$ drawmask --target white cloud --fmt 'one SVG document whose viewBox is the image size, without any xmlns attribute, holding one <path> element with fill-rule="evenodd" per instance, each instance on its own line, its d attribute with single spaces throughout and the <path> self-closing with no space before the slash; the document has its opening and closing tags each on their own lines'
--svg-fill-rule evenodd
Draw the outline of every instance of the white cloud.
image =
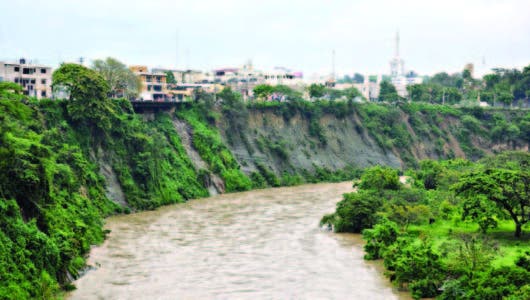
<svg viewBox="0 0 530 300">
<path fill-rule="evenodd" d="M 256 65 L 266 68 L 281 65 L 303 70 L 308 74 L 315 72 L 329 72 L 331 68 L 331 49 L 337 49 L 337 72 L 387 72 L 389 60 L 393 54 L 393 40 L 396 29 L 400 29 L 402 54 L 407 66 L 425 74 L 441 70 L 458 71 L 467 62 L 479 62 L 484 55 L 490 66 L 511 66 L 530 63 L 530 2 L 521 0 L 496 1 L 490 0 L 446 1 L 392 0 L 358 1 L 336 0 L 253 1 L 249 0 L 197 1 L 190 0 L 126 1 L 97 0 L 87 1 L 58 0 L 38 1 L 2 1 L 0 8 L 4 12 L 0 32 L 0 59 L 30 56 L 45 62 L 56 62 L 61 59 L 73 60 L 80 56 L 92 58 L 114 56 L 128 63 L 173 66 L 177 55 L 179 65 L 207 69 L 215 66 L 238 65 L 251 57 Z M 175 33 L 178 28 L 178 57 L 175 48 Z"/>
</svg>

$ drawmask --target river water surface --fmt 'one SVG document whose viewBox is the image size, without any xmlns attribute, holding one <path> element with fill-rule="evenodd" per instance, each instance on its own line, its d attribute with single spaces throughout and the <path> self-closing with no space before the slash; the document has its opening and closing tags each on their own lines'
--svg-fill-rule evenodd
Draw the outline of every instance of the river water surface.
<svg viewBox="0 0 530 300">
<path fill-rule="evenodd" d="M 112 217 L 107 219 L 105 228 L 110 229 L 111 233 L 103 245 L 91 250 L 89 264 L 96 267 L 74 283 L 78 288 L 69 295 L 68 299 L 371 299 L 408 299 L 406 295 L 393 290 L 377 265 L 363 260 L 362 241 L 359 235 L 347 234 L 335 234 L 319 229 L 318 222 L 322 215 L 333 211 L 336 203 L 343 193 L 352 191 L 351 182 L 260 190 L 222 195 L 161 208 L 155 211 Z"/>
</svg>

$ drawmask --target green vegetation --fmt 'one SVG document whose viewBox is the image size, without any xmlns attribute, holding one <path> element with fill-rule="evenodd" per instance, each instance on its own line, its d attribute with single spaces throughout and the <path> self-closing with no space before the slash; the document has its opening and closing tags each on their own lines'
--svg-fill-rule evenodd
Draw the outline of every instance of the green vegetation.
<svg viewBox="0 0 530 300">
<path fill-rule="evenodd" d="M 398 156 L 407 167 L 416 167 L 411 188 L 404 188 L 397 180 L 397 171 L 386 168 L 375 168 L 365 172 L 359 186 L 359 193 L 347 195 L 336 213 L 323 220 L 339 231 L 365 232 L 368 239 L 367 258 L 382 258 L 388 261 L 389 274 L 401 284 L 414 290 L 416 295 L 434 295 L 443 286 L 445 296 L 469 288 L 485 289 L 496 284 L 508 287 L 514 298 L 529 291 L 516 283 L 526 275 L 515 272 L 514 261 L 520 268 L 528 264 L 528 255 L 522 258 L 528 216 L 518 207 L 528 211 L 524 196 L 525 185 L 518 184 L 506 193 L 490 193 L 528 177 L 515 172 L 523 167 L 511 166 L 518 156 L 501 156 L 478 165 L 502 168 L 502 172 L 489 171 L 462 160 L 418 162 L 415 148 L 428 147 L 427 156 L 435 158 L 455 158 L 458 146 L 470 160 L 485 156 L 484 149 L 522 148 L 530 143 L 530 113 L 520 110 L 462 108 L 418 102 L 390 104 L 356 103 L 357 90 L 332 91 L 326 88 L 324 98 L 347 100 L 303 102 L 301 93 L 284 86 L 275 86 L 271 92 L 283 95 L 286 101 L 258 101 L 245 104 L 239 94 L 227 89 L 214 96 L 199 92 L 194 102 L 179 106 L 175 115 L 159 112 L 144 116 L 135 114 L 128 100 L 107 98 L 119 94 L 124 85 L 104 74 L 116 69 L 106 61 L 96 71 L 74 64 L 65 64 L 54 73 L 54 85 L 68 93 L 68 100 L 38 102 L 22 95 L 19 85 L 0 82 L 0 299 L 52 298 L 58 291 L 70 288 L 69 279 L 78 276 L 91 245 L 103 242 L 102 219 L 111 214 L 147 209 L 207 196 L 211 172 L 223 178 L 226 192 L 327 181 L 342 181 L 360 177 L 361 172 L 355 165 L 335 170 L 316 163 L 305 168 L 294 168 L 294 149 L 287 136 L 266 136 L 260 133 L 255 140 L 249 140 L 249 114 L 259 112 L 271 112 L 291 126 L 300 118 L 308 149 L 304 155 L 309 159 L 314 151 L 327 151 L 334 144 L 334 129 L 325 123 L 332 118 L 342 122 L 352 121 L 363 141 Z M 486 233 L 498 246 L 504 257 L 494 256 L 489 264 L 480 263 L 479 274 L 471 278 L 468 271 L 449 267 L 473 255 L 466 251 L 456 258 L 439 258 L 460 248 L 484 252 L 489 242 L 483 237 Z M 174 117 L 183 120 L 191 127 L 192 145 L 207 165 L 207 170 L 196 170 L 185 149 L 175 128 Z M 270 156 L 271 160 L 254 160 L 252 166 L 236 161 L 235 145 L 244 145 L 250 155 L 259 151 Z M 417 268 L 432 267 L 434 271 L 425 279 L 410 277 L 422 271 L 403 269 L 412 262 L 422 258 L 416 252 L 441 262 L 420 261 Z M 503 282 L 491 283 L 488 278 L 497 272 L 512 281 L 508 284 Z M 465 236 L 480 229 L 484 232 L 478 238 Z M 387 257 L 402 258 L 404 263 L 397 265 Z M 271 90 L 263 86 L 260 93 L 264 98 Z M 492 181 L 496 184 L 487 189 L 481 183 Z M 458 188 L 448 190 L 460 179 L 464 180 Z M 521 239 L 514 238 L 519 223 Z M 110 201 L 109 194 L 123 195 Z M 226 136 L 224 142 L 219 128 L 223 128 Z M 468 170 L 477 176 L 463 175 Z M 517 218 L 507 217 L 512 212 Z"/>
<path fill-rule="evenodd" d="M 493 69 L 494 73 L 485 75 L 482 79 L 477 79 L 473 78 L 470 69 L 465 69 L 460 73 L 450 75 L 446 73 L 439 73 L 425 80 L 422 84 L 415 84 L 407 87 L 410 100 L 414 102 L 425 102 L 443 104 L 476 103 L 480 100 L 494 106 L 511 106 L 527 103 L 530 95 L 530 65 L 525 67 L 522 71 L 515 69 L 503 69 L 501 68 Z"/>
<path fill-rule="evenodd" d="M 79 143 L 74 142 L 64 143 L 75 135 L 71 128 L 64 122 L 51 126 L 43 126 L 43 115 L 38 106 L 24 104 L 16 100 L 2 100 L 0 102 L 0 229 L 0 299 L 48 298 L 59 290 L 59 283 L 67 286 L 67 273 L 76 276 L 78 271 L 84 264 L 84 255 L 90 250 L 90 245 L 102 242 L 104 237 L 102 229 L 102 217 L 121 209 L 106 198 L 103 179 L 98 173 L 98 168 L 87 157 Z"/>
<path fill-rule="evenodd" d="M 211 171 L 221 176 L 225 183 L 226 192 L 241 191 L 252 189 L 252 182 L 240 169 L 239 163 L 235 160 L 230 151 L 224 144 L 216 127 L 209 125 L 207 120 L 204 115 L 198 113 L 197 108 L 192 108 L 188 110 L 182 110 L 177 113 L 178 117 L 184 119 L 193 128 L 193 145 L 200 155 L 203 160 L 208 163 Z"/>
<path fill-rule="evenodd" d="M 8 87 L 1 91 L 0 98 L 0 299 L 53 298 L 59 290 L 71 288 L 69 277 L 76 277 L 85 264 L 85 257 L 91 245 L 101 243 L 105 237 L 102 228 L 103 218 L 108 215 L 138 209 L 151 209 L 164 204 L 174 203 L 209 195 L 185 152 L 168 116 L 160 114 L 151 122 L 144 122 L 133 111 L 127 100 L 110 100 L 106 98 L 106 82 L 94 72 L 80 66 L 63 65 L 54 76 L 66 85 L 72 84 L 71 101 L 34 101 L 19 95 L 16 88 Z M 106 188 L 122 189 L 125 202 L 116 204 L 106 197 Z M 119 187 L 106 187 L 106 180 L 99 172 L 104 168 L 115 174 Z M 76 86 L 78 82 L 86 82 L 95 89 L 89 92 Z M 87 106 L 74 109 L 74 104 Z"/>
<path fill-rule="evenodd" d="M 358 97 L 362 98 L 361 94 L 356 88 L 352 87 L 344 89 L 339 89 L 329 88 L 322 84 L 312 84 L 307 88 L 310 98 L 318 99 L 335 100 L 352 100 Z"/>
<path fill-rule="evenodd" d="M 137 97 L 141 88 L 141 81 L 125 64 L 113 58 L 109 57 L 104 60 L 98 59 L 93 62 L 92 69 L 99 73 L 106 81 L 109 87 L 109 92 L 108 97 L 115 98 L 123 97 L 128 99 Z"/>
<path fill-rule="evenodd" d="M 435 161 L 422 161 L 418 169 L 406 171 L 410 179 L 407 185 L 396 184 L 398 171 L 377 167 L 366 170 L 361 179 L 358 192 L 345 194 L 343 200 L 337 204 L 336 213 L 322 217 L 321 224 L 326 224 L 338 232 L 362 232 L 365 240 L 365 259 L 383 259 L 388 277 L 399 287 L 409 289 L 414 298 L 435 297 L 442 299 L 527 299 L 529 295 L 530 277 L 528 245 L 529 234 L 524 232 L 527 223 L 530 199 L 528 192 L 530 155 L 526 152 L 506 152 L 496 156 L 486 158 L 476 163 L 463 160 Z"/>
<path fill-rule="evenodd" d="M 398 95 L 397 91 L 394 85 L 388 81 L 387 80 L 383 80 L 380 84 L 379 101 L 388 102 L 393 102 L 397 101 L 401 99 Z"/>
<path fill-rule="evenodd" d="M 165 72 L 166 76 L 166 82 L 169 84 L 176 84 L 177 82 L 176 78 L 175 77 L 173 72 L 171 71 L 167 71 Z"/>
</svg>

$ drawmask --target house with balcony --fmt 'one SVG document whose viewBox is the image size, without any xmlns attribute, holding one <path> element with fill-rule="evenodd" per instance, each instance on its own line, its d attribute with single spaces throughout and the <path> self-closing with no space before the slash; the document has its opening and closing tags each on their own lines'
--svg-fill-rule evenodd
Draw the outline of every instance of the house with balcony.
<svg viewBox="0 0 530 300">
<path fill-rule="evenodd" d="M 130 70 L 140 78 L 141 86 L 139 98 L 138 100 L 145 101 L 165 101 L 169 100 L 167 86 L 167 77 L 165 72 L 157 71 L 159 72 L 149 71 L 148 66 L 139 65 L 134 66 L 129 66 Z"/>
</svg>

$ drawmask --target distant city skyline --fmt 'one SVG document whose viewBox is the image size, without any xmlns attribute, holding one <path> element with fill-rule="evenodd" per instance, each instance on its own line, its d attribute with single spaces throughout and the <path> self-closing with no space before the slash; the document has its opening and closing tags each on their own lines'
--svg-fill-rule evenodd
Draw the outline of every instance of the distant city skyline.
<svg viewBox="0 0 530 300">
<path fill-rule="evenodd" d="M 209 70 L 222 67 L 239 67 L 250 59 L 257 69 L 271 69 L 277 66 L 303 71 L 305 77 L 330 74 L 332 70 L 332 51 L 335 51 L 335 67 L 337 75 L 358 73 L 365 74 L 390 74 L 389 64 L 394 55 L 394 38 L 397 30 L 400 34 L 400 53 L 405 62 L 405 70 L 414 70 L 422 76 L 444 71 L 451 73 L 461 71 L 466 63 L 474 63 L 478 76 L 494 67 L 520 68 L 530 63 L 530 1 L 517 0 L 501 1 L 487 0 L 449 1 L 344 1 L 283 1 L 273 0 L 265 2 L 233 0 L 219 1 L 102 1 L 55 0 L 45 1 L 18 0 L 1 2 L 0 10 L 4 12 L 0 26 L 0 60 L 12 60 L 24 57 L 54 66 L 63 61 L 76 61 L 80 56 L 89 61 L 96 58 L 114 57 L 129 65 L 141 64 L 156 67 Z"/>
</svg>

